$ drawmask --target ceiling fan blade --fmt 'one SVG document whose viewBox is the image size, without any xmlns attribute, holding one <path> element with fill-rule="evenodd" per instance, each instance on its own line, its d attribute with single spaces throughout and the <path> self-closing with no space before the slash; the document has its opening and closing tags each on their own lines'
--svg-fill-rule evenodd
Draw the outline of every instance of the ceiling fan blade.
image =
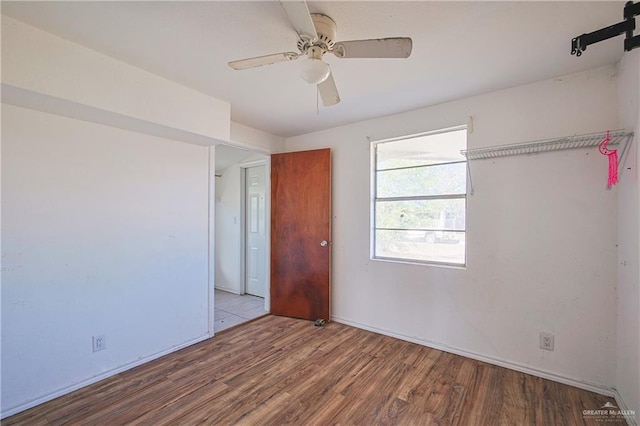
<svg viewBox="0 0 640 426">
<path fill-rule="evenodd" d="M 332 51 L 338 58 L 408 58 L 412 50 L 412 39 L 407 37 L 396 37 L 394 38 L 374 39 L 349 41 L 339 42 L 334 45 Z"/>
<path fill-rule="evenodd" d="M 340 98 L 337 89 L 332 73 L 330 72 L 328 78 L 317 86 L 324 106 L 327 107 L 334 105 L 340 102 Z"/>
<path fill-rule="evenodd" d="M 292 52 L 286 52 L 284 53 L 274 54 L 251 58 L 229 62 L 228 65 L 235 70 L 241 70 L 263 66 L 272 64 L 280 62 L 284 62 L 294 60 L 299 58 L 300 54 Z"/>
<path fill-rule="evenodd" d="M 280 2 L 299 37 L 305 40 L 316 40 L 318 37 L 307 5 L 305 1 L 293 1 L 281 0 Z"/>
</svg>

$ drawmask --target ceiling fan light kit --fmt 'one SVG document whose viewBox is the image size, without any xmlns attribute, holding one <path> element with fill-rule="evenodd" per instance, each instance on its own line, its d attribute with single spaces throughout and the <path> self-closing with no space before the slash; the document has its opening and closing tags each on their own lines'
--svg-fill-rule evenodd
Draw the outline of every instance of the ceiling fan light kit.
<svg viewBox="0 0 640 426">
<path fill-rule="evenodd" d="M 334 20 L 323 14 L 310 14 L 305 1 L 280 1 L 281 4 L 298 36 L 297 46 L 300 53 L 286 52 L 229 62 L 229 66 L 235 70 L 241 70 L 304 58 L 301 65 L 301 77 L 310 84 L 316 84 L 319 93 L 325 107 L 339 103 L 340 99 L 330 67 L 321 59 L 325 53 L 330 53 L 339 58 L 409 58 L 412 48 L 412 40 L 407 37 L 402 37 L 336 42 L 337 28 Z"/>
<path fill-rule="evenodd" d="M 319 59 L 311 58 L 307 58 L 302 60 L 302 69 L 300 74 L 303 79 L 308 83 L 313 84 L 318 84 L 326 80 L 330 74 L 330 70 L 328 65 Z"/>
<path fill-rule="evenodd" d="M 319 47 L 310 47 L 307 58 L 301 60 L 302 63 L 300 76 L 308 83 L 313 84 L 320 84 L 328 78 L 330 73 L 330 69 L 328 65 L 321 60 L 322 52 Z"/>
</svg>

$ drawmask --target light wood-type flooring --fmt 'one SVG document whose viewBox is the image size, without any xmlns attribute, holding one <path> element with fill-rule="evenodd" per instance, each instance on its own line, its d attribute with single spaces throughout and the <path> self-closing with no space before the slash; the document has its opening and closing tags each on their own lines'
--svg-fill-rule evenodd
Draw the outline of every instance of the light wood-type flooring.
<svg viewBox="0 0 640 426">
<path fill-rule="evenodd" d="M 616 405 L 613 399 L 583 390 L 481 362 L 336 323 L 317 328 L 311 322 L 275 316 L 267 316 L 221 333 L 212 339 L 189 347 L 3 420 L 2 425 L 171 425 L 186 424 L 231 425 L 432 425 L 563 425 L 602 424 L 583 416 L 583 410 L 596 410 L 608 402 Z"/>
</svg>

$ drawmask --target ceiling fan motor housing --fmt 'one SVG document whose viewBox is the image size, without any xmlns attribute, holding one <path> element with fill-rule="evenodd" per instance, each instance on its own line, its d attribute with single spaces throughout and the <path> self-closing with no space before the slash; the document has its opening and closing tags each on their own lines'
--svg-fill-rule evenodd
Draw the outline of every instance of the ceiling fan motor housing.
<svg viewBox="0 0 640 426">
<path fill-rule="evenodd" d="M 301 39 L 298 42 L 297 47 L 302 52 L 306 52 L 310 47 L 317 46 L 326 51 L 332 49 L 336 40 L 336 24 L 329 16 L 322 14 L 311 14 L 312 20 L 318 36 L 318 40 L 311 42 Z"/>
</svg>

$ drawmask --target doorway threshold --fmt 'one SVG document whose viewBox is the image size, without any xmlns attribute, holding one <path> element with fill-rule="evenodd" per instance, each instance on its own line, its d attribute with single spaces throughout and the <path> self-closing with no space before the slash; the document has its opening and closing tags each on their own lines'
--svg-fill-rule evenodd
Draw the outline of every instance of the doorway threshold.
<svg viewBox="0 0 640 426">
<path fill-rule="evenodd" d="M 214 332 L 216 333 L 247 322 L 265 315 L 269 313 L 264 310 L 264 298 L 246 294 L 244 295 L 239 295 L 221 290 L 215 289 Z"/>
</svg>

